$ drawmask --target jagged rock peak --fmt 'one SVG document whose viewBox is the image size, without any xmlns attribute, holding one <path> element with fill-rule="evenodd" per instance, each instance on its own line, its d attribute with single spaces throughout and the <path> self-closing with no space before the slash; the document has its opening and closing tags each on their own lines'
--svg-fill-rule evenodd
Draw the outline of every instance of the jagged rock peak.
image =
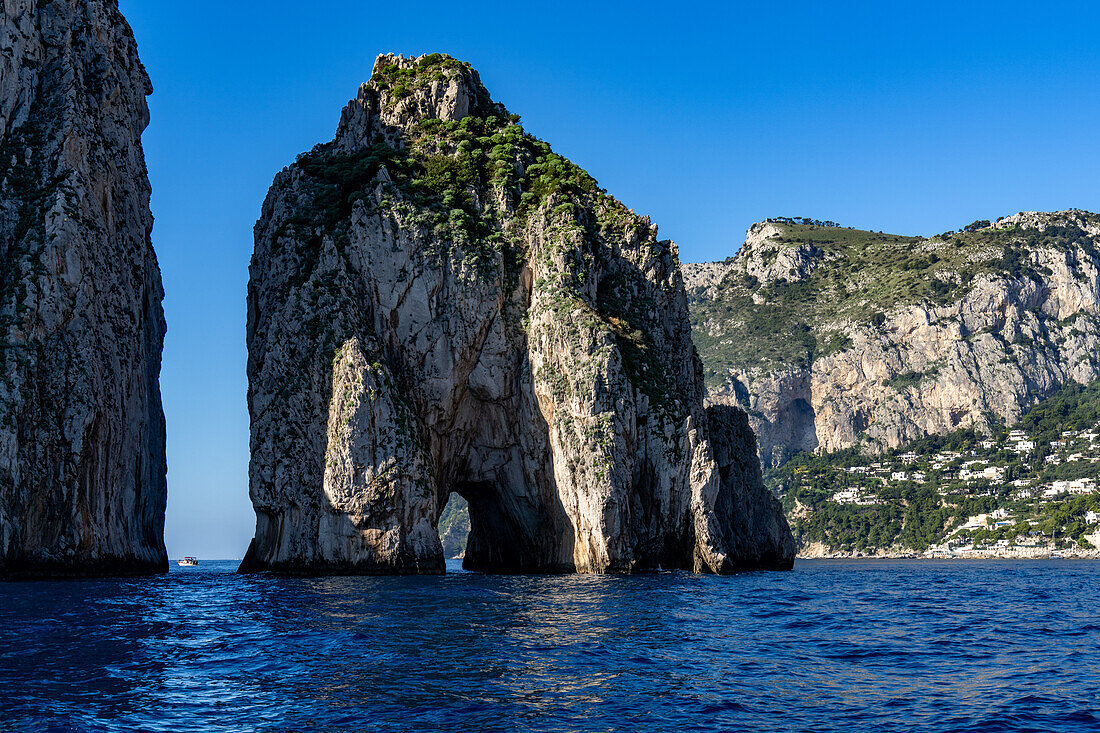
<svg viewBox="0 0 1100 733">
<path fill-rule="evenodd" d="M 489 93 L 481 83 L 479 75 L 470 65 L 443 54 L 431 54 L 412 59 L 386 54 L 377 57 L 369 84 L 379 92 L 383 119 L 392 124 L 398 124 L 407 117 L 417 121 L 425 119 L 458 120 L 468 116 L 488 117 L 494 114 L 508 115 L 504 107 L 493 102 Z"/>
<path fill-rule="evenodd" d="M 151 245 L 150 189 L 140 139 L 149 119 L 145 97 L 152 90 L 130 29 L 114 0 L 6 0 L 0 20 L 0 293 L 0 576 L 131 574 L 167 571 L 167 559 L 162 537 L 166 494 L 165 437 L 158 382 L 164 330 L 160 273 Z"/>
<path fill-rule="evenodd" d="M 656 227 L 605 193 L 591 176 L 528 134 L 488 95 L 470 66 L 440 54 L 412 59 L 384 55 L 343 115 L 335 141 L 315 147 L 276 177 L 257 224 L 248 298 L 249 403 L 252 420 L 251 492 L 258 528 L 241 569 L 295 572 L 442 572 L 443 558 L 437 523 L 452 492 L 467 500 L 472 524 L 464 564 L 475 569 L 604 572 L 667 567 L 723 572 L 750 567 L 789 567 L 795 546 L 776 502 L 761 487 L 754 449 L 735 417 L 707 415 L 675 245 L 658 239 Z M 727 430 L 722 461 L 715 459 L 714 430 Z"/>
<path fill-rule="evenodd" d="M 352 149 L 375 136 L 378 131 L 391 133 L 384 136 L 391 144 L 400 145 L 401 141 L 393 132 L 406 129 L 425 120 L 457 121 L 467 117 L 513 119 L 502 105 L 495 103 L 481 82 L 478 74 L 470 65 L 443 54 L 434 53 L 412 58 L 391 54 L 377 56 L 370 80 L 361 86 L 357 97 L 345 108 L 337 134 L 337 147 Z"/>
</svg>

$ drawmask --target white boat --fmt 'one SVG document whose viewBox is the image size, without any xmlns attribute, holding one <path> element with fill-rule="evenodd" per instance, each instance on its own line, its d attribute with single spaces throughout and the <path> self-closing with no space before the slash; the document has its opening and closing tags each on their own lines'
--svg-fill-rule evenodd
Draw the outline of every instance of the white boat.
<svg viewBox="0 0 1100 733">
<path fill-rule="evenodd" d="M 196 558 L 188 556 L 178 560 L 178 566 L 189 567 L 198 566 L 198 562 Z"/>
</svg>

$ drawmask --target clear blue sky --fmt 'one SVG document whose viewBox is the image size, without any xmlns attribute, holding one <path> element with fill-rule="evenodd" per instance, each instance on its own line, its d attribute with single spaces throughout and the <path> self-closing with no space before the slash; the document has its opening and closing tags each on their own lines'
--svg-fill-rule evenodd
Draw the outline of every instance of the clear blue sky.
<svg viewBox="0 0 1100 733">
<path fill-rule="evenodd" d="M 718 260 L 734 253 L 750 224 L 771 215 L 810 216 L 857 227 L 926 235 L 1026 209 L 1100 208 L 1100 9 L 1092 2 L 872 2 L 576 3 L 296 2 L 121 0 L 155 87 L 145 145 L 153 187 L 154 241 L 164 276 L 168 330 L 161 380 L 168 426 L 169 496 L 166 537 L 170 555 L 240 558 L 252 534 L 253 516 L 247 496 L 248 423 L 245 399 L 244 299 L 254 222 L 271 179 L 296 154 L 332 137 L 341 109 L 369 76 L 375 54 L 445 52 L 472 63 L 495 98 L 523 117 L 525 127 L 591 172 L 612 194 L 659 224 L 663 235 L 678 242 L 684 261 Z"/>
</svg>

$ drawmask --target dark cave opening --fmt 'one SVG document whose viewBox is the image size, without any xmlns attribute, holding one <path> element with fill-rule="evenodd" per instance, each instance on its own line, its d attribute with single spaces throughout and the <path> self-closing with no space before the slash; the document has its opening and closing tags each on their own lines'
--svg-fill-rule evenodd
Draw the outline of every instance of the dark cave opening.
<svg viewBox="0 0 1100 733">
<path fill-rule="evenodd" d="M 492 482 L 466 481 L 454 484 L 438 519 L 438 530 L 445 558 L 449 563 L 461 558 L 464 570 L 493 573 L 536 572 L 560 572 L 562 563 L 547 562 L 552 547 L 546 533 L 556 534 L 553 523 L 527 505 L 523 499 L 517 499 Z"/>
</svg>

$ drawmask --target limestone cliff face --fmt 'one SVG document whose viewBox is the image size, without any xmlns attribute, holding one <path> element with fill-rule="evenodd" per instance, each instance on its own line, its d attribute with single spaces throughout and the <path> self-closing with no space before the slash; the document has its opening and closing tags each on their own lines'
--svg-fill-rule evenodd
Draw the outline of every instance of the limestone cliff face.
<svg viewBox="0 0 1100 733">
<path fill-rule="evenodd" d="M 713 403 L 738 403 L 748 408 L 767 460 L 778 461 L 795 450 L 835 450 L 856 446 L 872 452 L 898 446 L 919 437 L 971 426 L 984 431 L 994 420 L 1012 424 L 1031 405 L 1069 381 L 1088 382 L 1100 376 L 1100 217 L 1086 212 L 1070 211 L 1051 214 L 1028 212 L 928 239 L 904 238 L 852 230 L 770 223 L 754 225 L 739 255 L 727 262 L 683 266 Z M 757 338 L 761 324 L 784 330 L 785 351 L 767 345 Z"/>
<path fill-rule="evenodd" d="M 0 576 L 123 574 L 167 571 L 162 534 L 166 494 L 165 437 L 158 382 L 164 326 L 160 274 L 150 243 L 150 194 L 140 137 L 149 120 L 145 96 L 152 91 L 129 28 L 113 2 L 6 0 L 0 16 L 0 278 Z"/>
<path fill-rule="evenodd" d="M 602 572 L 671 567 L 721 573 L 747 567 L 788 567 L 795 548 L 776 502 L 755 489 L 757 462 L 742 425 L 719 439 L 728 450 L 716 460 L 714 431 L 730 423 L 708 419 L 675 246 L 657 238 L 657 228 L 604 193 L 588 175 L 527 134 L 489 95 L 469 66 L 439 54 L 413 59 L 379 56 L 371 79 L 344 111 L 335 140 L 311 151 L 277 176 L 258 221 L 248 298 L 249 400 L 252 422 L 251 496 L 259 519 L 242 571 L 434 573 L 444 569 L 437 521 L 452 491 L 469 503 L 471 527 L 464 563 L 473 569 Z"/>
</svg>

